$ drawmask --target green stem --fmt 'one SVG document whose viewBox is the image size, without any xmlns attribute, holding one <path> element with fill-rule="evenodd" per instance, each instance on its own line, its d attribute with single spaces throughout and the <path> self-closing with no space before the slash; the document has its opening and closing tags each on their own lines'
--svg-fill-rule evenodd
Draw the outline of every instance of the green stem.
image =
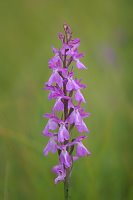
<svg viewBox="0 0 133 200">
<path fill-rule="evenodd" d="M 64 181 L 64 199 L 66 200 L 70 200 L 70 171 L 67 171 L 67 173 L 66 177 Z"/>
</svg>

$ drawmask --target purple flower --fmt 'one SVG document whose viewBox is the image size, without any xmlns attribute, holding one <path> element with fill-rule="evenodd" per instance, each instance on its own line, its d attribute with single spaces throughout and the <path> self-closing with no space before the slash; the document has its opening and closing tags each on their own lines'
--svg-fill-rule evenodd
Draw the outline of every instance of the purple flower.
<svg viewBox="0 0 133 200">
<path fill-rule="evenodd" d="M 77 145 L 76 154 L 78 157 L 82 157 L 88 155 L 90 155 L 90 153 L 86 147 L 84 146 L 82 142 L 77 142 Z"/>
<path fill-rule="evenodd" d="M 84 118 L 91 116 L 90 115 L 90 113 L 84 111 L 84 109 L 79 106 L 77 106 L 78 112 L 79 112 L 81 117 Z"/>
<path fill-rule="evenodd" d="M 85 88 L 85 85 L 80 83 L 81 82 L 76 79 L 75 80 L 72 78 L 73 74 L 72 72 L 68 75 L 66 87 L 67 91 L 75 90 L 76 91 L 75 94 L 75 100 L 79 102 L 84 102 L 85 103 L 86 102 L 83 95 L 80 90 L 80 89 Z"/>
<path fill-rule="evenodd" d="M 46 134 L 50 131 L 48 130 L 56 130 L 58 125 L 57 123 L 57 119 L 59 119 L 55 116 L 53 115 L 55 114 L 45 114 L 44 116 L 49 119 L 48 122 L 45 127 L 43 131 L 43 134 L 46 135 L 48 135 Z"/>
<path fill-rule="evenodd" d="M 65 140 L 69 140 L 69 132 L 66 127 L 65 124 L 66 123 L 60 122 L 60 126 L 58 134 L 58 142 L 64 142 Z"/>
<path fill-rule="evenodd" d="M 70 101 L 70 98 L 66 96 L 59 96 L 59 98 L 58 96 L 54 105 L 53 110 L 54 111 L 60 111 L 64 110 L 64 104 L 62 100 L 65 99 L 68 101 Z"/>
<path fill-rule="evenodd" d="M 44 89 L 49 91 L 48 100 L 55 100 L 54 105 L 50 114 L 48 113 L 43 116 L 49 119 L 43 131 L 43 135 L 49 138 L 49 140 L 46 146 L 43 151 L 44 155 L 47 156 L 49 152 L 58 153 L 59 164 L 53 167 L 53 171 L 57 176 L 55 179 L 55 184 L 61 181 L 65 183 L 71 172 L 73 163 L 75 161 L 81 157 L 90 155 L 90 153 L 81 141 L 87 137 L 82 135 L 72 138 L 72 130 L 75 126 L 79 133 L 85 132 L 89 132 L 89 131 L 84 121 L 84 118 L 88 117 L 90 113 L 86 113 L 82 107 L 82 103 L 87 103 L 82 93 L 82 89 L 86 88 L 86 85 L 82 84 L 80 80 L 76 79 L 72 65 L 75 62 L 78 69 L 86 69 L 86 66 L 79 60 L 85 55 L 79 52 L 78 48 L 80 44 L 80 39 L 78 38 L 73 39 L 71 29 L 68 25 L 64 24 L 64 28 L 65 34 L 59 33 L 58 36 L 62 44 L 61 49 L 52 48 L 54 55 L 54 57 L 50 59 L 48 63 L 48 67 L 52 70 L 52 74 L 45 85 Z M 76 152 L 76 155 L 73 155 L 73 152 Z"/>
<path fill-rule="evenodd" d="M 76 67 L 79 69 L 88 69 L 86 67 L 79 59 L 83 57 L 84 55 L 82 53 L 78 53 L 77 48 L 77 46 L 73 46 L 73 48 L 69 48 L 67 52 L 67 55 L 72 56 L 73 59 L 76 63 Z"/>
<path fill-rule="evenodd" d="M 68 52 L 67 50 L 66 54 L 73 57 L 74 58 L 78 56 L 78 58 L 84 57 L 82 56 L 84 55 L 80 53 L 79 55 L 77 47 L 78 48 L 80 44 L 80 39 L 78 38 L 75 39 L 70 41 L 69 42 L 67 46 Z"/>
<path fill-rule="evenodd" d="M 78 69 L 87 69 L 85 65 L 81 62 L 80 61 L 79 59 L 73 59 L 76 61 L 76 65 Z"/>
<path fill-rule="evenodd" d="M 53 72 L 49 79 L 47 83 L 49 87 L 50 86 L 54 83 L 57 83 L 59 86 L 60 87 L 64 86 L 63 85 L 63 80 L 61 76 L 59 75 L 58 70 L 59 69 L 55 69 L 54 71 L 53 69 Z"/>
<path fill-rule="evenodd" d="M 62 63 L 60 58 L 58 54 L 56 55 L 52 58 L 50 59 L 48 65 L 49 63 L 49 68 L 55 70 L 53 69 L 57 69 L 61 67 Z"/>
<path fill-rule="evenodd" d="M 84 121 L 82 119 L 80 123 L 81 124 L 76 125 L 77 130 L 81 133 L 84 132 L 89 133 L 89 131 Z"/>
<path fill-rule="evenodd" d="M 80 89 L 79 85 L 78 85 L 74 79 L 72 78 L 73 74 L 72 72 L 68 75 L 67 80 L 66 87 L 67 91 L 76 90 Z"/>
<path fill-rule="evenodd" d="M 69 40 L 69 45 L 75 48 L 76 49 L 79 47 L 80 43 L 80 39 L 78 38 L 74 39 L 73 38 L 70 42 Z"/>
<path fill-rule="evenodd" d="M 44 134 L 48 133 L 50 129 L 51 130 L 56 130 L 57 126 L 57 124 L 53 119 L 49 119 L 47 125 L 46 125 L 44 130 L 43 131 Z"/>
<path fill-rule="evenodd" d="M 85 147 L 81 141 L 84 139 L 86 139 L 86 136 L 82 136 L 78 137 L 72 142 L 67 145 L 67 146 L 71 147 L 69 146 L 74 146 L 74 145 L 78 146 L 76 148 L 76 157 L 75 155 L 74 160 L 77 160 L 79 156 L 80 157 L 86 156 L 90 155 L 90 153 L 86 147 Z"/>
<path fill-rule="evenodd" d="M 53 153 L 55 153 L 57 149 L 57 144 L 55 140 L 55 137 L 54 136 L 50 138 L 48 143 L 44 149 L 43 152 L 45 156 L 47 156 L 49 152 L 49 151 Z"/>
<path fill-rule="evenodd" d="M 64 110 L 64 105 L 62 101 L 62 97 L 58 97 L 53 108 L 53 111 L 60 111 Z"/>
<path fill-rule="evenodd" d="M 64 180 L 66 176 L 66 171 L 63 165 L 61 164 L 54 166 L 52 170 L 53 172 L 57 174 L 57 178 L 55 180 L 55 184 L 56 184 L 61 181 L 65 181 Z"/>
<path fill-rule="evenodd" d="M 78 89 L 75 94 L 75 100 L 79 102 L 83 102 L 86 103 L 86 102 L 83 95 L 79 89 Z"/>
<path fill-rule="evenodd" d="M 63 42 L 62 48 L 60 50 L 62 56 L 67 55 L 67 51 L 68 52 L 70 47 L 69 46 L 68 44 L 64 43 Z"/>
<path fill-rule="evenodd" d="M 64 94 L 62 90 L 60 89 L 58 85 L 54 86 L 48 86 L 47 83 L 45 89 L 49 90 L 50 92 L 48 96 L 48 98 L 49 100 L 58 98 L 59 97 L 64 96 Z"/>
<path fill-rule="evenodd" d="M 83 57 L 84 56 L 81 52 L 80 54 L 77 52 L 76 52 L 73 58 L 76 63 L 76 67 L 79 69 L 88 69 L 86 67 L 79 59 Z"/>
<path fill-rule="evenodd" d="M 75 125 L 79 125 L 81 123 L 82 119 L 81 115 L 80 114 L 78 109 L 74 107 L 74 110 L 73 111 L 67 120 L 69 122 L 67 123 L 73 124 L 74 122 Z"/>
<path fill-rule="evenodd" d="M 85 136 L 81 136 L 77 138 L 76 139 L 74 142 L 76 145 L 77 143 L 76 156 L 81 157 L 92 154 L 88 151 L 88 150 L 83 144 L 81 141 L 83 141 L 81 140 L 88 138 Z"/>
<path fill-rule="evenodd" d="M 61 152 L 60 156 L 59 160 L 60 158 L 60 163 L 62 164 L 67 168 L 71 167 L 72 163 L 72 161 L 71 157 L 65 147 L 64 146 Z"/>
<path fill-rule="evenodd" d="M 77 89 L 82 89 L 86 88 L 86 85 L 81 83 L 82 79 L 78 80 L 79 79 L 75 79 L 75 81 L 79 88 Z"/>
<path fill-rule="evenodd" d="M 67 123 L 73 124 L 73 122 L 80 133 L 85 132 L 89 132 L 89 131 L 85 123 L 84 124 L 82 113 L 79 111 L 81 111 L 80 107 L 75 107 L 73 111 L 67 120 L 69 122 Z"/>
</svg>

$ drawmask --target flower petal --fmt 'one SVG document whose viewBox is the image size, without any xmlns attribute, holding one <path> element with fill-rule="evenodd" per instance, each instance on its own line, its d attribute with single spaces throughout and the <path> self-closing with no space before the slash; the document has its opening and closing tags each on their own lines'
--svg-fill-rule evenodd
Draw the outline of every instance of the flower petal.
<svg viewBox="0 0 133 200">
<path fill-rule="evenodd" d="M 59 129 L 58 136 L 58 142 L 64 142 L 65 140 L 69 140 L 69 133 L 64 124 L 61 124 Z"/>
<path fill-rule="evenodd" d="M 55 130 L 57 127 L 58 126 L 56 122 L 51 119 L 48 121 L 49 127 L 50 130 Z"/>
<path fill-rule="evenodd" d="M 61 98 L 58 98 L 55 103 L 54 107 L 53 108 L 54 112 L 55 110 L 59 111 L 62 111 L 64 109 L 64 105 L 62 101 L 61 102 Z"/>
<path fill-rule="evenodd" d="M 72 79 L 68 79 L 68 81 L 66 85 L 66 87 L 67 91 L 71 91 L 73 88 L 73 84 L 71 80 Z"/>
<path fill-rule="evenodd" d="M 54 56 L 54 57 L 49 60 L 48 64 L 50 69 L 54 69 L 62 67 L 61 66 L 61 60 L 59 56 L 57 55 Z"/>
<path fill-rule="evenodd" d="M 90 153 L 86 147 L 84 146 L 82 142 L 77 142 L 77 145 L 76 154 L 78 157 L 82 157 L 88 155 L 90 155 Z"/>
<path fill-rule="evenodd" d="M 47 156 L 49 152 L 49 151 L 53 153 L 55 153 L 57 149 L 57 145 L 53 137 L 52 136 L 49 140 L 48 144 L 46 146 L 43 151 L 44 155 Z"/>
<path fill-rule="evenodd" d="M 77 90 L 75 94 L 75 100 L 79 102 L 83 102 L 86 103 L 86 102 L 83 95 L 80 91 L 81 90 Z"/>
<path fill-rule="evenodd" d="M 82 120 L 80 124 L 76 125 L 77 128 L 80 133 L 85 132 L 89 133 L 89 131 L 84 121 Z"/>
<path fill-rule="evenodd" d="M 60 87 L 64 86 L 63 85 L 63 80 L 61 76 L 59 74 L 57 70 L 53 71 L 53 72 L 49 79 L 47 83 L 49 85 L 47 86 L 51 86 L 53 83 L 57 83 L 59 86 Z"/>
<path fill-rule="evenodd" d="M 70 167 L 72 163 L 71 162 L 71 158 L 69 154 L 66 150 L 67 149 L 65 149 L 61 151 L 60 158 L 60 163 L 65 165 L 66 168 L 69 168 Z"/>
<path fill-rule="evenodd" d="M 76 65 L 78 69 L 87 69 L 83 63 L 78 60 L 80 59 L 76 59 Z"/>
<path fill-rule="evenodd" d="M 61 164 L 54 166 L 52 170 L 53 172 L 57 174 L 57 178 L 55 180 L 55 184 L 56 184 L 61 181 L 65 181 L 64 180 L 66 176 L 66 170 L 65 170 L 63 165 Z"/>
</svg>

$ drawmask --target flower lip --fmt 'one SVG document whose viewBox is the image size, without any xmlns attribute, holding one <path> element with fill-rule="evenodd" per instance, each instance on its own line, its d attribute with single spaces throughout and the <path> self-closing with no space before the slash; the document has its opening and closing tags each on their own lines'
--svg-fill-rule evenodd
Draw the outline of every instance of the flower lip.
<svg viewBox="0 0 133 200">
<path fill-rule="evenodd" d="M 57 178 L 55 180 L 55 184 L 56 184 L 61 181 L 65 181 L 64 180 L 66 176 L 66 171 L 63 165 L 61 164 L 57 165 L 52 168 L 52 170 L 56 175 L 57 173 Z"/>
<path fill-rule="evenodd" d="M 54 70 L 60 68 L 62 64 L 61 61 L 61 60 L 58 54 L 56 55 L 52 58 L 49 60 L 48 64 L 49 68 Z"/>
<path fill-rule="evenodd" d="M 69 132 L 66 127 L 64 123 L 60 123 L 60 125 L 58 135 L 58 142 L 59 142 L 63 143 L 65 140 L 69 140 L 69 136 L 70 138 L 69 133 Z"/>
<path fill-rule="evenodd" d="M 61 151 L 60 157 L 59 160 L 60 158 L 60 163 L 65 165 L 66 169 L 67 168 L 71 167 L 72 162 L 71 157 L 65 148 Z"/>
<path fill-rule="evenodd" d="M 47 156 L 49 152 L 55 153 L 57 150 L 57 144 L 55 140 L 57 138 L 54 136 L 52 137 L 50 137 L 48 144 L 46 146 L 43 151 L 44 155 Z"/>
</svg>

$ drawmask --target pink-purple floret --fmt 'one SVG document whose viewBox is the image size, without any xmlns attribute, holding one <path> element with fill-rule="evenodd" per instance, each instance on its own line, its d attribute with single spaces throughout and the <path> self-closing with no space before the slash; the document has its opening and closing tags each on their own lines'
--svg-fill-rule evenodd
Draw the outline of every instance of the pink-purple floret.
<svg viewBox="0 0 133 200">
<path fill-rule="evenodd" d="M 83 89 L 87 86 L 81 83 L 82 82 L 74 77 L 73 67 L 70 67 L 74 61 L 76 67 L 81 70 L 82 69 L 86 69 L 85 65 L 78 59 L 83 58 L 84 54 L 78 52 L 78 48 L 80 44 L 80 39 L 76 38 L 77 39 L 72 39 L 72 34 L 71 30 L 69 26 L 65 24 L 64 26 L 65 36 L 61 33 L 58 34 L 60 41 L 61 39 L 62 47 L 59 49 L 53 48 L 54 57 L 49 60 L 48 65 L 52 72 L 51 76 L 46 84 L 44 89 L 49 91 L 48 99 L 50 100 L 55 99 L 55 103 L 50 114 L 48 113 L 43 116 L 48 119 L 48 121 L 43 131 L 43 135 L 49 138 L 49 140 L 46 146 L 43 151 L 44 155 L 47 156 L 49 152 L 55 153 L 58 152 L 59 158 L 59 164 L 53 167 L 52 171 L 58 176 L 55 180 L 55 184 L 61 181 L 64 181 L 66 176 L 67 170 L 72 168 L 73 162 L 80 157 L 91 155 L 87 148 L 83 145 L 82 140 L 88 137 L 81 134 L 85 132 L 88 133 L 89 131 L 84 121 L 84 118 L 88 117 L 90 113 L 86 113 L 82 107 L 81 109 L 81 103 L 86 103 L 85 99 L 80 89 Z M 80 132 L 80 136 L 72 138 L 71 130 L 75 127 L 79 134 Z M 74 149 L 76 147 L 75 154 L 77 155 L 73 155 Z M 60 118 L 58 113 L 61 113 Z"/>
</svg>

